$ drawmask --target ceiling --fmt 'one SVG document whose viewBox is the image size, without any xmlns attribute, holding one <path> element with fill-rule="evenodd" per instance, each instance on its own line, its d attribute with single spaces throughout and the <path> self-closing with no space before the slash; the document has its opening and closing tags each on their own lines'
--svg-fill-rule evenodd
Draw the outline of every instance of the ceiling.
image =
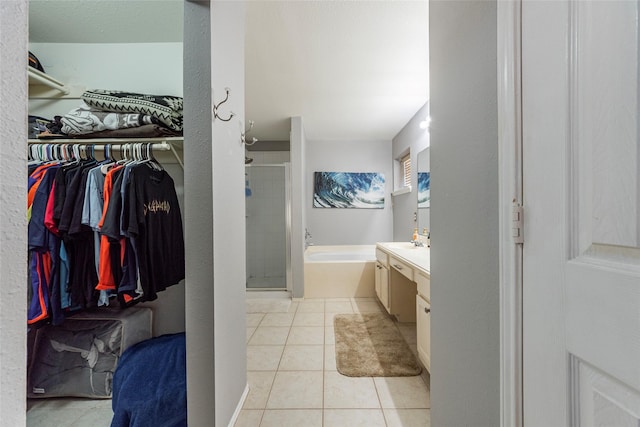
<svg viewBox="0 0 640 427">
<path fill-rule="evenodd" d="M 428 0 L 325 1 L 248 1 L 246 11 L 245 59 L 245 116 L 256 123 L 250 135 L 264 141 L 289 140 L 289 117 L 302 116 L 307 140 L 391 140 L 428 99 Z M 35 42 L 82 43 L 171 42 L 182 41 L 183 23 L 183 0 L 30 0 L 30 40 Z"/>
</svg>

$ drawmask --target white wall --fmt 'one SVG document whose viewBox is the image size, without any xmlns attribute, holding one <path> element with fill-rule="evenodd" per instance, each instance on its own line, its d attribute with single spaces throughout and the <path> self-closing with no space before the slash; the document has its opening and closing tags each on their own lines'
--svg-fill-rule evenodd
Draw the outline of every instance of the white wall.
<svg viewBox="0 0 640 427">
<path fill-rule="evenodd" d="M 26 160 L 27 80 L 25 71 L 27 43 L 26 29 L 28 25 L 27 0 L 0 1 L 0 108 L 0 115 L 3 119 L 3 130 L 0 134 L 0 144 L 3 148 L 0 160 L 0 275 L 3 281 L 2 297 L 0 301 L 0 410 L 3 425 L 21 427 L 26 424 L 26 371 L 27 271 L 27 226 L 25 213 L 26 199 L 25 183 L 27 174 Z"/>
<path fill-rule="evenodd" d="M 497 1 L 430 1 L 430 74 L 431 146 L 431 286 L 432 308 L 431 331 L 431 396 L 432 426 L 465 426 L 492 427 L 500 425 L 499 315 L 498 190 L 497 60 Z"/>
<path fill-rule="evenodd" d="M 427 148 L 429 143 L 429 134 L 427 129 L 421 129 L 419 125 L 426 117 L 429 113 L 428 102 L 421 107 L 396 136 L 392 140 L 393 147 L 392 152 L 393 159 L 396 159 L 408 150 L 410 150 L 412 170 L 411 169 L 412 188 L 411 192 L 393 196 L 393 241 L 409 241 L 412 237 L 413 229 L 418 227 L 414 218 L 417 211 L 417 188 L 418 154 L 423 150 Z M 420 233 L 423 227 L 431 227 L 427 224 L 419 224 Z"/>
<path fill-rule="evenodd" d="M 306 172 L 304 178 L 304 190 L 307 195 L 306 203 L 307 215 L 307 227 L 312 236 L 313 245 L 330 245 L 371 244 L 392 239 L 392 203 L 391 196 L 393 177 L 391 155 L 391 141 L 307 141 Z M 384 174 L 386 188 L 384 209 L 358 209 L 312 208 L 313 196 L 314 172 L 380 172 Z"/>
<path fill-rule="evenodd" d="M 54 115 L 63 115 L 80 104 L 79 96 L 83 90 L 94 89 L 119 90 L 150 94 L 183 96 L 183 69 L 182 65 L 183 43 L 29 43 L 29 50 L 36 55 L 42 64 L 46 73 L 70 86 L 73 98 L 50 100 L 29 100 L 29 111 L 51 119 Z"/>
</svg>

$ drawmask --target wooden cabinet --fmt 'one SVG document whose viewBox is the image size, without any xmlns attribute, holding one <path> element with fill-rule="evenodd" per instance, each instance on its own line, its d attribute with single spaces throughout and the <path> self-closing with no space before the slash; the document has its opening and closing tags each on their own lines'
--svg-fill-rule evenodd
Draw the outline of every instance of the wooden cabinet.
<svg viewBox="0 0 640 427">
<path fill-rule="evenodd" d="M 376 269 L 375 284 L 376 294 L 388 312 L 400 322 L 416 322 L 417 345 L 418 357 L 426 369 L 430 372 L 430 321 L 431 315 L 430 286 L 430 248 L 416 247 L 408 242 L 390 242 L 388 243 L 378 243 L 376 249 Z"/>
<path fill-rule="evenodd" d="M 417 343 L 418 356 L 426 368 L 430 373 L 430 313 L 431 307 L 429 301 L 418 295 L 416 298 L 416 321 Z"/>
<path fill-rule="evenodd" d="M 377 296 L 380 301 L 387 311 L 390 312 L 389 284 L 389 272 L 388 268 L 378 262 L 376 266 L 375 283 L 375 287 Z"/>
<path fill-rule="evenodd" d="M 428 371 L 430 371 L 430 313 L 431 309 L 430 302 L 430 277 L 420 271 L 416 271 L 415 278 L 417 285 L 417 290 L 418 294 L 416 298 L 416 322 L 417 342 L 418 356 Z"/>
</svg>

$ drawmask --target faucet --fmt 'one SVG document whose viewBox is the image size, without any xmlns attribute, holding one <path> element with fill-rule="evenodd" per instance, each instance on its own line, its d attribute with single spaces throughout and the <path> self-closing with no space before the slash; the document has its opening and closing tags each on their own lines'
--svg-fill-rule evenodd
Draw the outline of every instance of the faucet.
<svg viewBox="0 0 640 427">
<path fill-rule="evenodd" d="M 310 241 L 312 237 L 311 233 L 305 227 L 305 250 L 309 247 L 307 246 L 311 246 L 314 244 L 311 242 Z"/>
</svg>

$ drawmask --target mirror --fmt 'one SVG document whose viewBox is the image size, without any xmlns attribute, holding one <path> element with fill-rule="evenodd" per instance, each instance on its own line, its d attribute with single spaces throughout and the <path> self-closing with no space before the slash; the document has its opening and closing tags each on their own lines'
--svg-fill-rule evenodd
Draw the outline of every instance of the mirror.
<svg viewBox="0 0 640 427">
<path fill-rule="evenodd" d="M 424 228 L 430 229 L 430 220 L 429 216 L 430 210 L 430 157 L 429 148 L 426 148 L 418 153 L 417 168 L 418 179 L 417 204 L 417 224 L 419 233 L 423 233 Z"/>
</svg>

